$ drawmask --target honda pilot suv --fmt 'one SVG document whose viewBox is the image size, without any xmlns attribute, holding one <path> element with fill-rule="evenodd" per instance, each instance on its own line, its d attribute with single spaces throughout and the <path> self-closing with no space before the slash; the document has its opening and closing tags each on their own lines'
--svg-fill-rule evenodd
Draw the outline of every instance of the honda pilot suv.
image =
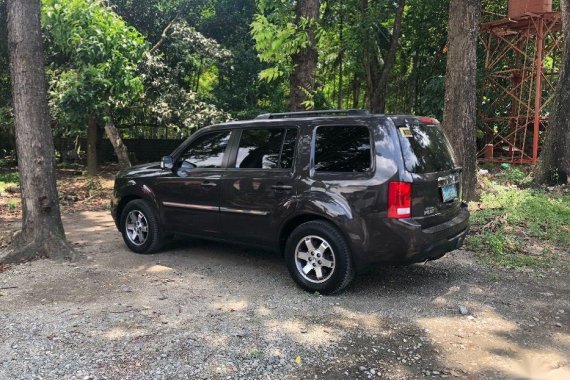
<svg viewBox="0 0 570 380">
<path fill-rule="evenodd" d="M 436 119 L 422 117 L 374 115 L 362 110 L 320 111 L 261 115 L 253 120 L 232 122 L 200 129 L 161 162 L 134 167 L 119 173 L 116 178 L 112 203 L 113 216 L 127 246 L 134 252 L 146 254 L 158 251 L 167 237 L 179 234 L 249 245 L 279 251 L 284 255 L 289 272 L 298 285 L 306 290 L 326 294 L 340 291 L 348 285 L 357 273 L 374 265 L 405 264 L 437 259 L 462 245 L 468 230 L 469 213 L 466 204 L 461 201 L 460 168 L 455 165 L 450 146 Z"/>
</svg>

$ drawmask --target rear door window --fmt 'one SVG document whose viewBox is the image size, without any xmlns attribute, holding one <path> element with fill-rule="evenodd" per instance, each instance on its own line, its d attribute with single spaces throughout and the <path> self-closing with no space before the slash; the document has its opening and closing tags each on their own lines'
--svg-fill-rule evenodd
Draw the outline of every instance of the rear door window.
<svg viewBox="0 0 570 380">
<path fill-rule="evenodd" d="M 244 129 L 242 132 L 238 149 L 235 168 L 274 169 L 288 169 L 292 167 L 294 155 L 294 151 L 297 133 L 296 128 L 257 128 L 253 129 Z"/>
<path fill-rule="evenodd" d="M 437 124 L 409 123 L 404 125 L 398 125 L 398 133 L 401 145 L 406 168 L 410 172 L 421 174 L 437 172 L 449 170 L 455 168 L 451 147 L 441 128 Z"/>
<path fill-rule="evenodd" d="M 315 140 L 314 167 L 316 172 L 332 172 L 361 173 L 370 171 L 372 166 L 371 139 L 371 135 L 367 126 L 321 126 L 316 129 Z"/>
</svg>

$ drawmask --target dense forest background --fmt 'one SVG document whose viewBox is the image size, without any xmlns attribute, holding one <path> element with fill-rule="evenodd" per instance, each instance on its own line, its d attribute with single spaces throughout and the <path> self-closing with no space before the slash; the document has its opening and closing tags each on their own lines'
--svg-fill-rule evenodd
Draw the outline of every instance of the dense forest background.
<svg viewBox="0 0 570 380">
<path fill-rule="evenodd" d="M 304 93 L 303 106 L 308 109 L 367 108 L 388 113 L 410 113 L 442 119 L 449 0 L 443 0 L 335 0 L 321 1 L 316 25 L 296 18 L 294 1 L 285 0 L 42 0 L 42 25 L 44 33 L 51 115 L 54 134 L 68 137 L 87 136 L 87 124 L 98 125 L 101 132 L 106 120 L 112 119 L 124 137 L 179 138 L 187 136 L 194 129 L 220 121 L 249 118 L 261 113 L 288 110 L 290 94 L 289 79 L 292 74 L 295 54 L 307 45 L 310 35 L 314 34 L 318 57 L 314 90 Z M 0 139 L 6 146 L 13 138 L 10 83 L 6 34 L 6 0 L 0 0 Z M 385 89 L 374 88 L 388 60 L 394 40 L 399 6 L 403 8 L 394 58 Z M 506 16 L 507 1 L 484 0 L 482 22 Z M 382 104 L 378 107 L 378 91 Z"/>
</svg>

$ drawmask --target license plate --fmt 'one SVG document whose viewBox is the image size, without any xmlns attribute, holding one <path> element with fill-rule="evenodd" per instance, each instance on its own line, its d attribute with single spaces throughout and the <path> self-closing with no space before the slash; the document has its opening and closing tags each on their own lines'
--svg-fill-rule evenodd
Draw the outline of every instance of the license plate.
<svg viewBox="0 0 570 380">
<path fill-rule="evenodd" d="M 442 187 L 441 190 L 442 194 L 443 202 L 449 202 L 455 200 L 457 197 L 457 189 L 455 184 L 450 184 L 452 185 L 447 185 Z"/>
</svg>

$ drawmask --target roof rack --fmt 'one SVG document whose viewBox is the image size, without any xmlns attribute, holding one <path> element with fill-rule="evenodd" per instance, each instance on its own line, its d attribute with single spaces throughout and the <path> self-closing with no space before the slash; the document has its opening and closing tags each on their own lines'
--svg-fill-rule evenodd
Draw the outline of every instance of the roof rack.
<svg viewBox="0 0 570 380">
<path fill-rule="evenodd" d="M 305 111 L 297 112 L 275 113 L 270 113 L 262 114 L 258 115 L 255 119 L 272 119 L 293 118 L 314 117 L 328 115 L 335 115 L 356 116 L 368 116 L 369 112 L 364 109 L 349 109 L 345 110 L 325 110 Z"/>
</svg>

